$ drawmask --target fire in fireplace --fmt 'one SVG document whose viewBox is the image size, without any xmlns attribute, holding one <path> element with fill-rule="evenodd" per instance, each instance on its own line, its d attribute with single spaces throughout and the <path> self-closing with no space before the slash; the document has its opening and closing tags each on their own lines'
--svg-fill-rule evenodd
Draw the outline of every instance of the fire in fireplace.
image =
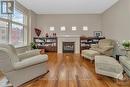
<svg viewBox="0 0 130 87">
<path fill-rule="evenodd" d="M 63 48 L 63 53 L 74 53 L 75 43 L 73 42 L 63 42 L 63 46 L 62 50 Z"/>
</svg>

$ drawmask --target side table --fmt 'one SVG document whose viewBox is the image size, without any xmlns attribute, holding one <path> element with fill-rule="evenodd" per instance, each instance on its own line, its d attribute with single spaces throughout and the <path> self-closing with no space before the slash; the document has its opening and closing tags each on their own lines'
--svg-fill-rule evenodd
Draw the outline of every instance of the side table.
<svg viewBox="0 0 130 87">
<path fill-rule="evenodd" d="M 123 56 L 119 54 L 116 55 L 116 60 L 119 61 L 120 56 Z"/>
</svg>

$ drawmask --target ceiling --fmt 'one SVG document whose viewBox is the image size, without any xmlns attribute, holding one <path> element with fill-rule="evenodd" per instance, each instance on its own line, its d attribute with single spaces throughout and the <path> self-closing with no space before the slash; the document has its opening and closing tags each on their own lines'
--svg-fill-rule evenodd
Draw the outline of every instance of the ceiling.
<svg viewBox="0 0 130 87">
<path fill-rule="evenodd" d="M 118 1 L 120 0 L 16 0 L 20 3 L 27 8 L 32 10 L 38 14 L 99 14 L 103 12 L 109 8 Z"/>
</svg>

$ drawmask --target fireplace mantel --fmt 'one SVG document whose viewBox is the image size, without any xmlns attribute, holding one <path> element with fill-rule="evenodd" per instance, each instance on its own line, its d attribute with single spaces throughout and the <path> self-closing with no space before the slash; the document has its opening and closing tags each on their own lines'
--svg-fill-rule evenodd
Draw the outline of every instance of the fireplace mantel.
<svg viewBox="0 0 130 87">
<path fill-rule="evenodd" d="M 73 53 L 80 53 L 80 35 L 59 35 L 57 36 L 58 38 L 58 53 L 63 53 L 62 44 L 64 42 L 75 42 L 75 52 Z"/>
</svg>

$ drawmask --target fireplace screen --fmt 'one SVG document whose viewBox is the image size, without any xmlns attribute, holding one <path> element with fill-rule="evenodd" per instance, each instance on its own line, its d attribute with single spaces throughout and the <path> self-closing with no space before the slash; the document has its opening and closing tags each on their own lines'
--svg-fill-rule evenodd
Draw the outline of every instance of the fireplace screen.
<svg viewBox="0 0 130 87">
<path fill-rule="evenodd" d="M 74 53 L 74 47 L 75 49 L 74 45 L 74 42 L 63 42 L 63 53 Z"/>
</svg>

